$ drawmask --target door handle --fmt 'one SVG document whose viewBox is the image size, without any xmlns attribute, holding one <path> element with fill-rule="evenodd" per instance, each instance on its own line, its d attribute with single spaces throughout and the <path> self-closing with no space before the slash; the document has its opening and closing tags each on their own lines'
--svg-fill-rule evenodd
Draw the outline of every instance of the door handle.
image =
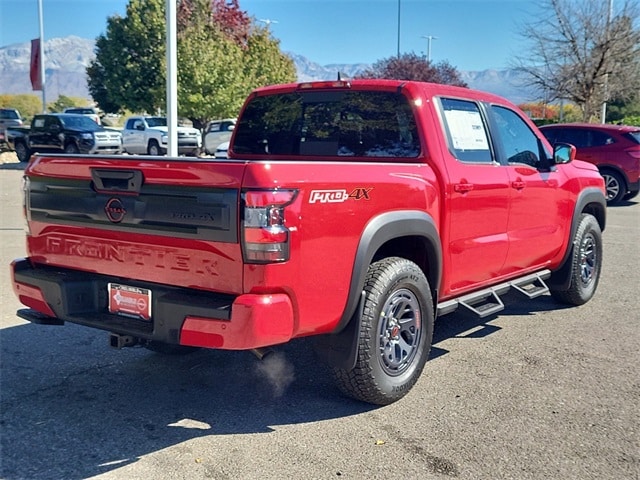
<svg viewBox="0 0 640 480">
<path fill-rule="evenodd" d="M 521 190 L 525 188 L 526 184 L 523 180 L 512 181 L 511 184 L 512 188 L 514 188 L 518 190 Z"/>
<path fill-rule="evenodd" d="M 454 184 L 454 192 L 465 193 L 470 191 L 474 189 L 474 185 L 470 183 L 457 183 L 459 184 Z"/>
</svg>

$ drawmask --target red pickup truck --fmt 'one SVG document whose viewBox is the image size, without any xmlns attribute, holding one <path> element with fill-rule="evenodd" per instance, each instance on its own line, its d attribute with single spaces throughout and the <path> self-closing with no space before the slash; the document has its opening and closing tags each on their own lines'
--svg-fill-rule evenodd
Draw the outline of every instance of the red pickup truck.
<svg viewBox="0 0 640 480">
<path fill-rule="evenodd" d="M 246 100 L 232 137 L 228 160 L 147 157 L 34 156 L 25 171 L 24 188 L 28 258 L 13 261 L 11 268 L 15 293 L 27 308 L 17 311 L 20 317 L 39 324 L 74 323 L 108 331 L 114 348 L 138 344 L 162 352 L 185 352 L 197 347 L 250 351 L 280 344 L 298 337 L 315 336 L 318 354 L 333 367 L 339 388 L 352 397 L 376 404 L 387 404 L 402 398 L 416 382 L 429 355 L 435 318 L 463 307 L 483 317 L 503 309 L 502 295 L 512 287 L 526 299 L 548 293 L 561 302 L 580 306 L 595 294 L 601 270 L 606 208 L 603 180 L 594 166 L 574 159 L 576 149 L 565 143 L 552 148 L 521 110 L 500 97 L 463 88 L 407 81 L 353 80 L 280 85 L 255 90 Z"/>
</svg>

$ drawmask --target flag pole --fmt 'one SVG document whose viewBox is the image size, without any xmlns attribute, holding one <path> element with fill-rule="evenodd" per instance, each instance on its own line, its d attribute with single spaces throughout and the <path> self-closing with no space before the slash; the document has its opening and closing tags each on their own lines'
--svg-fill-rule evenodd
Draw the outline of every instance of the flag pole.
<svg viewBox="0 0 640 480">
<path fill-rule="evenodd" d="M 178 115 L 177 92 L 177 38 L 176 25 L 177 13 L 176 0 L 166 0 L 166 57 L 167 65 L 166 88 L 166 107 L 168 134 L 168 148 L 167 155 L 173 157 L 178 156 L 177 119 Z"/>
<path fill-rule="evenodd" d="M 42 0 L 38 0 L 38 8 L 39 30 L 39 47 L 40 69 L 39 76 L 40 74 L 42 93 L 42 113 L 46 113 L 45 74 L 44 42 L 43 23 L 43 15 Z"/>
</svg>

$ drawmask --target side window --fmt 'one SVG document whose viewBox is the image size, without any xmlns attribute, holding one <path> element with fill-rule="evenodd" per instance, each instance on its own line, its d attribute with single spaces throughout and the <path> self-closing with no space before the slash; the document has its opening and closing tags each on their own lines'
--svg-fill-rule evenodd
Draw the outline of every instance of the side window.
<svg viewBox="0 0 640 480">
<path fill-rule="evenodd" d="M 41 129 L 43 128 L 45 123 L 45 119 L 42 117 L 36 117 L 33 122 L 32 128 L 33 127 Z"/>
<path fill-rule="evenodd" d="M 45 117 L 45 127 L 47 130 L 51 130 L 53 126 L 60 126 L 60 124 L 59 120 L 55 117 L 48 116 L 50 117 Z"/>
<path fill-rule="evenodd" d="M 491 163 L 493 159 L 486 128 L 477 104 L 471 101 L 444 98 L 440 99 L 445 130 L 448 140 L 450 151 L 459 161 L 477 163 Z"/>
<path fill-rule="evenodd" d="M 568 143 L 573 145 L 577 148 L 584 148 L 589 146 L 588 132 L 586 130 L 576 129 L 558 129 L 557 137 L 556 142 L 561 142 Z"/>
<path fill-rule="evenodd" d="M 526 164 L 536 168 L 540 157 L 540 145 L 537 137 L 522 118 L 513 111 L 507 108 L 498 106 L 492 106 L 491 109 L 497 128 L 499 136 L 499 145 L 506 159 L 509 164 Z"/>
<path fill-rule="evenodd" d="M 608 145 L 615 143 L 614 139 L 609 135 L 603 132 L 595 131 L 590 131 L 589 147 L 596 147 Z"/>
</svg>

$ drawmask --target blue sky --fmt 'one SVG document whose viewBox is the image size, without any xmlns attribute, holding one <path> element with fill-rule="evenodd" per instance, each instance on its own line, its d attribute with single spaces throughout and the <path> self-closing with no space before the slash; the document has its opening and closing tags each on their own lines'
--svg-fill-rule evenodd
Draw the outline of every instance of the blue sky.
<svg viewBox="0 0 640 480">
<path fill-rule="evenodd" d="M 431 43 L 431 59 L 435 62 L 446 60 L 461 71 L 507 68 L 511 59 L 524 45 L 517 33 L 520 25 L 530 20 L 536 9 L 536 0 L 254 0 L 239 0 L 240 7 L 256 19 L 272 20 L 270 26 L 273 36 L 281 41 L 281 50 L 302 55 L 322 65 L 334 63 L 372 63 L 380 59 L 396 55 L 398 48 L 398 5 L 400 5 L 400 51 L 427 55 L 429 41 L 422 36 L 433 36 Z M 44 40 L 72 35 L 92 39 L 105 32 L 107 17 L 116 14 L 124 15 L 129 0 L 43 0 Z M 38 36 L 38 0 L 0 0 L 0 47 L 25 42 Z"/>
</svg>

